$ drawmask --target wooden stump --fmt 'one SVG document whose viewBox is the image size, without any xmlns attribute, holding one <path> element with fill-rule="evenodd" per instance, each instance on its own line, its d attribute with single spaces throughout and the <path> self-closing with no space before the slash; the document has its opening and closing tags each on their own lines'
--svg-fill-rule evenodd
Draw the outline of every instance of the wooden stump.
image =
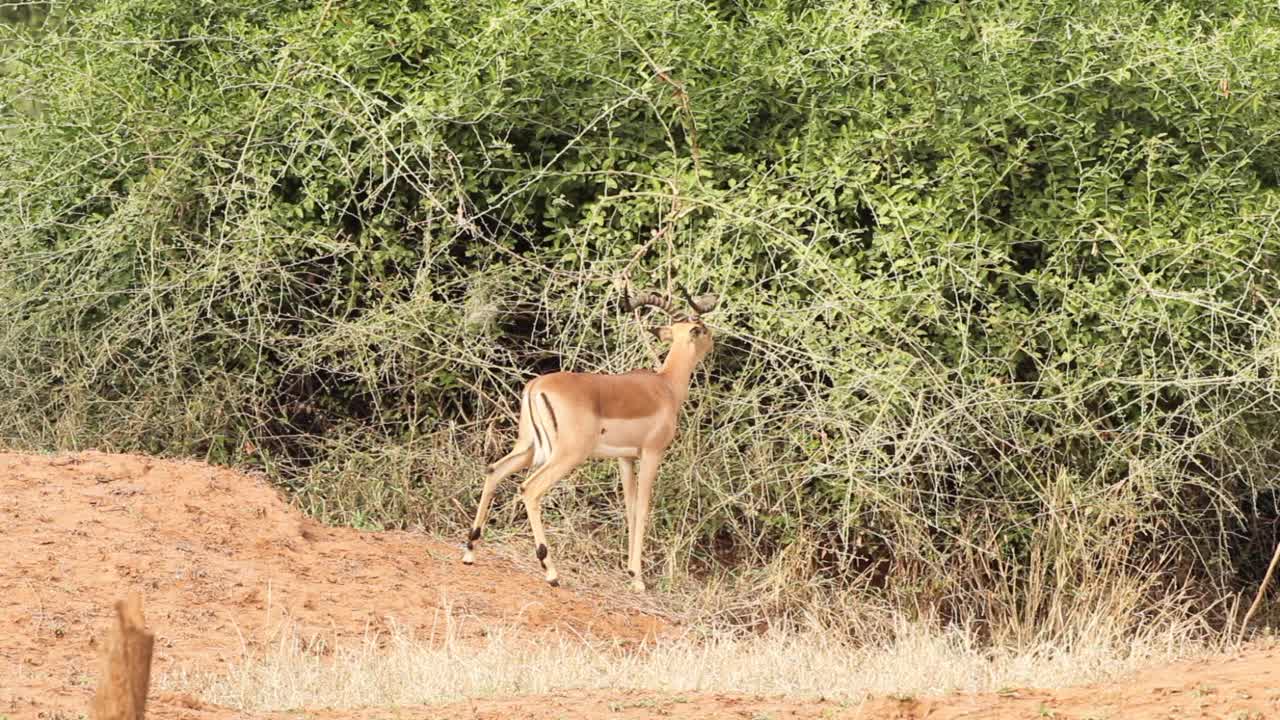
<svg viewBox="0 0 1280 720">
<path fill-rule="evenodd" d="M 143 720 L 150 673 L 154 636 L 144 628 L 141 598 L 132 592 L 125 600 L 115 602 L 117 622 L 108 635 L 104 648 L 100 681 L 91 704 L 90 717 L 94 720 Z"/>
</svg>

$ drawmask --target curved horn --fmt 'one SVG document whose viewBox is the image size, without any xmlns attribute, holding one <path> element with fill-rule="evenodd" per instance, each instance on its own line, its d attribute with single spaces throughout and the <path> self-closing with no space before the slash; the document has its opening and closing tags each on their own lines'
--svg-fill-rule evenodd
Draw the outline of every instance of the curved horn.
<svg viewBox="0 0 1280 720">
<path fill-rule="evenodd" d="M 702 314 L 711 312 L 716 306 L 719 299 L 715 293 L 701 295 L 696 297 L 692 296 L 686 287 L 681 284 L 680 289 L 689 304 L 694 311 L 694 318 Z"/>
<path fill-rule="evenodd" d="M 627 289 L 624 287 L 624 295 L 627 308 L 628 311 L 633 311 L 643 306 L 653 306 L 662 310 L 670 316 L 675 316 L 678 314 L 669 299 L 652 290 L 646 290 L 640 293 L 638 296 L 632 297 Z"/>
</svg>

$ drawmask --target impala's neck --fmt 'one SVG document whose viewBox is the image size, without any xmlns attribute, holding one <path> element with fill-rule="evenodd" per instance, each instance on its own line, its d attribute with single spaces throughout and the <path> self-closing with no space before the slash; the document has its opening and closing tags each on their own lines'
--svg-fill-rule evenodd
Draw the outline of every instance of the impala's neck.
<svg viewBox="0 0 1280 720">
<path fill-rule="evenodd" d="M 691 348 L 672 348 L 658 373 L 669 382 L 678 405 L 682 404 L 687 396 L 692 374 L 698 359 Z"/>
</svg>

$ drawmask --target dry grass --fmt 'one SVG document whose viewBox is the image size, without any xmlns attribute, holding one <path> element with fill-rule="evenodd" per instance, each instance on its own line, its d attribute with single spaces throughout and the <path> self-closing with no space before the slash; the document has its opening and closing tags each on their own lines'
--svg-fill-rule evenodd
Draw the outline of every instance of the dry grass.
<svg viewBox="0 0 1280 720">
<path fill-rule="evenodd" d="M 867 630 L 880 639 L 860 642 L 819 628 L 751 634 L 727 631 L 704 631 L 635 651 L 560 635 L 535 641 L 494 628 L 483 641 L 463 641 L 466 620 L 451 617 L 430 637 L 417 637 L 403 630 L 368 635 L 360 642 L 338 645 L 282 626 L 272 647 L 263 654 L 247 653 L 223 673 L 173 673 L 157 681 L 161 688 L 193 693 L 210 702 L 247 711 L 289 710 L 307 707 L 349 708 L 431 704 L 491 696 L 537 694 L 574 689 L 644 690 L 666 692 L 729 692 L 854 701 L 870 696 L 913 696 L 954 691 L 979 692 L 1011 687 L 1057 687 L 1103 680 L 1152 664 L 1224 648 L 1230 641 L 1210 638 L 1201 619 L 1171 599 L 1145 611 L 1143 625 L 1135 630 L 1127 601 L 1110 606 L 1083 607 L 1050 636 L 1028 632 L 1003 634 L 1034 639 L 1021 644 L 990 645 L 975 628 L 895 618 L 890 626 Z"/>
</svg>

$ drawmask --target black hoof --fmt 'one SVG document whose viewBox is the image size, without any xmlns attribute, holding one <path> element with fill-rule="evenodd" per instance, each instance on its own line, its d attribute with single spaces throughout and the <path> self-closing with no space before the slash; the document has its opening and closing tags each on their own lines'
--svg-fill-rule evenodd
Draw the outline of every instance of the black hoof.
<svg viewBox="0 0 1280 720">
<path fill-rule="evenodd" d="M 559 587 L 560 583 L 558 579 L 554 579 L 549 581 L 549 585 L 552 587 Z"/>
</svg>

